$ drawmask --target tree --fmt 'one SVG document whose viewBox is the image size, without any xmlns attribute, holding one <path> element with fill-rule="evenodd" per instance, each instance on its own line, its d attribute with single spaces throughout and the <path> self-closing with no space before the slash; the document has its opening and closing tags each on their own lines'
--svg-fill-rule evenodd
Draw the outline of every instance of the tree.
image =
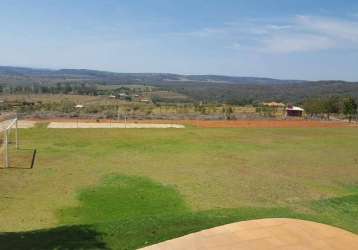
<svg viewBox="0 0 358 250">
<path fill-rule="evenodd" d="M 306 112 L 311 115 L 317 115 L 322 114 L 326 112 L 325 110 L 325 106 L 321 99 L 310 99 L 308 100 L 306 100 L 303 104 L 303 106 Z"/>
<path fill-rule="evenodd" d="M 65 113 L 69 113 L 74 111 L 76 109 L 74 108 L 76 104 L 74 102 L 67 99 L 64 100 L 62 100 L 58 106 L 61 112 Z"/>
<path fill-rule="evenodd" d="M 349 121 L 350 123 L 351 121 L 353 116 L 357 114 L 357 110 L 358 106 L 355 100 L 352 97 L 348 97 L 343 100 L 343 113 L 348 117 Z"/>
<path fill-rule="evenodd" d="M 323 109 L 326 114 L 327 114 L 327 118 L 329 119 L 331 114 L 338 114 L 340 109 L 340 101 L 339 97 L 333 96 L 335 97 L 330 97 L 323 100 Z"/>
<path fill-rule="evenodd" d="M 63 92 L 66 94 L 70 93 L 71 91 L 72 93 L 72 85 L 71 87 L 70 83 L 65 83 L 65 86 Z"/>
<path fill-rule="evenodd" d="M 224 105 L 222 109 L 222 111 L 224 114 L 226 120 L 230 120 L 232 119 L 232 115 L 234 112 L 233 108 L 232 107 L 228 105 Z"/>
</svg>

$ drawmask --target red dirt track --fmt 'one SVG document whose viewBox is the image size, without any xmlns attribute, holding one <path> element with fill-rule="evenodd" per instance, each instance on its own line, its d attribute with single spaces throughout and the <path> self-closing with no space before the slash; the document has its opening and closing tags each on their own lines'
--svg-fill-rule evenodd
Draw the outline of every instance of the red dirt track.
<svg viewBox="0 0 358 250">
<path fill-rule="evenodd" d="M 358 127 L 357 124 L 343 122 L 321 121 L 294 120 L 238 120 L 236 121 L 184 121 L 183 124 L 188 124 L 204 128 L 333 128 Z"/>
<path fill-rule="evenodd" d="M 163 124 L 180 124 L 193 126 L 203 128 L 353 128 L 351 127 L 358 128 L 358 123 L 351 123 L 340 121 L 323 121 L 301 120 L 235 120 L 231 121 L 217 120 L 128 120 L 127 123 L 140 123 Z M 73 122 L 78 120 L 76 119 L 66 119 L 56 118 L 54 119 L 48 119 L 44 120 L 40 119 L 30 119 L 39 122 L 51 122 L 55 121 L 62 122 Z M 113 121 L 102 119 L 98 121 L 96 120 L 84 119 L 80 119 L 79 122 L 94 122 L 107 123 L 111 122 L 113 123 L 118 122 L 123 123 L 123 121 Z"/>
</svg>

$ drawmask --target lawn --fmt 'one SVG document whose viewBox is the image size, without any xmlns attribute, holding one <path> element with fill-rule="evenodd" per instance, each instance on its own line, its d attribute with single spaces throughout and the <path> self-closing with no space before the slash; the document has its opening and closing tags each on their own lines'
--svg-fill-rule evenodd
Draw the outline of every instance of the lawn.
<svg viewBox="0 0 358 250">
<path fill-rule="evenodd" d="M 334 225 L 358 234 L 358 134 L 355 128 L 260 129 L 256 128 L 218 129 L 189 128 L 180 130 L 172 129 L 49 129 L 38 127 L 20 130 L 22 148 L 36 147 L 38 153 L 34 170 L 14 169 L 0 170 L 0 233 L 0 245 L 7 249 L 133 249 L 207 228 L 241 220 L 272 217 L 285 217 L 307 219 Z"/>
</svg>

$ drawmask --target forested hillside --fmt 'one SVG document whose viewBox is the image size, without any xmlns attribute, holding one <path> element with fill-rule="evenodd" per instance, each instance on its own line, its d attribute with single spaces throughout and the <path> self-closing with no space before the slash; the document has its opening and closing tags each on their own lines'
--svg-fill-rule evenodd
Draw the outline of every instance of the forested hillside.
<svg viewBox="0 0 358 250">
<path fill-rule="evenodd" d="M 187 96 L 191 102 L 213 102 L 237 104 L 251 104 L 264 101 L 279 101 L 295 103 L 301 103 L 308 98 L 332 96 L 352 96 L 358 99 L 358 83 L 339 81 L 318 81 L 314 82 L 297 80 L 282 80 L 266 78 L 221 76 L 213 75 L 187 75 L 152 73 L 118 73 L 80 69 L 64 69 L 60 70 L 38 69 L 11 67 L 0 67 L 0 91 L 4 93 L 64 93 L 68 94 L 72 93 L 79 94 L 96 95 L 103 92 L 99 86 L 105 86 L 140 85 L 156 87 L 157 90 L 164 90 L 178 93 Z"/>
</svg>

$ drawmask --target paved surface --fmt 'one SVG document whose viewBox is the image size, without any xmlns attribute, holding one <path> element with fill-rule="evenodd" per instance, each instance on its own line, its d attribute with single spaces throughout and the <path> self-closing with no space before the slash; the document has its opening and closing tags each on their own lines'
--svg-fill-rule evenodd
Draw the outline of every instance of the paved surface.
<svg viewBox="0 0 358 250">
<path fill-rule="evenodd" d="M 19 120 L 18 123 L 18 128 L 30 128 L 35 127 L 33 126 L 37 123 L 35 121 L 21 120 Z M 0 122 L 0 129 L 1 131 L 7 127 L 8 127 L 8 126 L 11 122 L 11 120 L 8 120 Z"/>
<path fill-rule="evenodd" d="M 352 233 L 337 228 L 322 224 L 300 220 L 288 219 L 263 219 L 236 223 L 223 226 L 203 231 L 148 247 L 142 249 L 145 250 L 200 250 L 198 249 L 212 250 L 216 249 L 229 250 L 237 249 L 242 250 L 269 250 L 273 249 L 286 250 L 293 250 L 295 249 L 306 250 L 310 249 L 315 250 L 353 250 L 358 249 L 358 236 Z"/>
<path fill-rule="evenodd" d="M 48 128 L 185 128 L 185 126 L 176 124 L 155 124 L 133 123 L 102 123 L 76 122 L 51 122 L 48 126 Z"/>
<path fill-rule="evenodd" d="M 18 127 L 21 128 L 30 128 L 34 127 L 37 122 L 35 121 L 23 120 L 19 120 L 18 123 Z"/>
</svg>

